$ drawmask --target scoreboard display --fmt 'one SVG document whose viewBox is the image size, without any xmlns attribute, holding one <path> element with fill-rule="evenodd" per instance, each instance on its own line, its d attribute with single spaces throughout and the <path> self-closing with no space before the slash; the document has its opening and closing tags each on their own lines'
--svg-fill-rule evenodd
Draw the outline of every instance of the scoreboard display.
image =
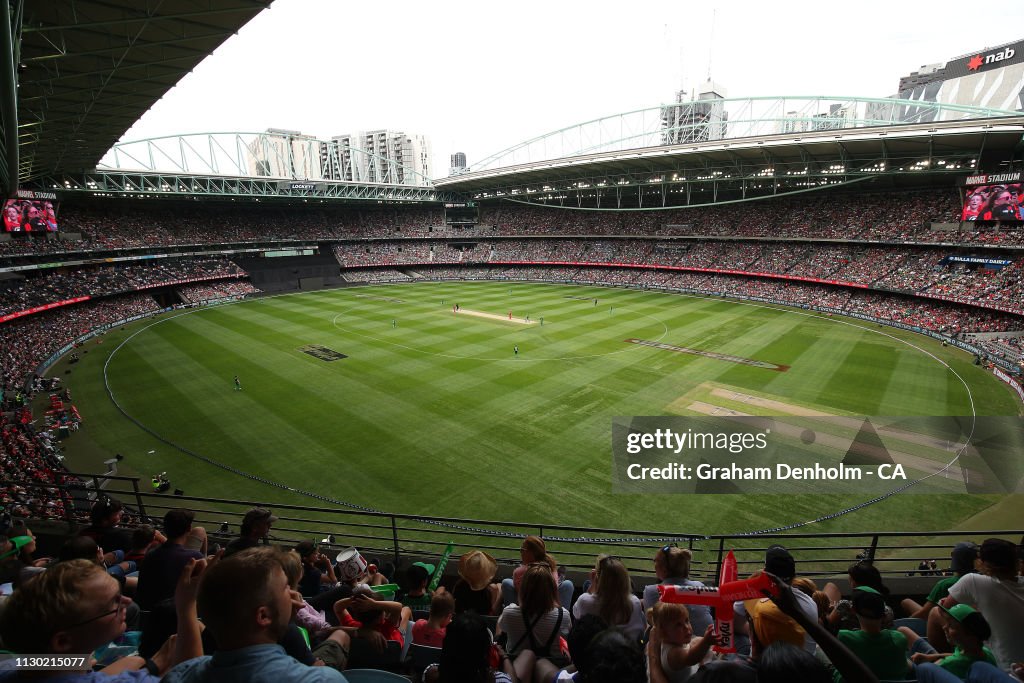
<svg viewBox="0 0 1024 683">
<path fill-rule="evenodd" d="M 444 204 L 445 214 L 445 224 L 453 226 L 471 227 L 476 225 L 479 221 L 478 208 L 474 202 L 448 202 Z"/>
</svg>

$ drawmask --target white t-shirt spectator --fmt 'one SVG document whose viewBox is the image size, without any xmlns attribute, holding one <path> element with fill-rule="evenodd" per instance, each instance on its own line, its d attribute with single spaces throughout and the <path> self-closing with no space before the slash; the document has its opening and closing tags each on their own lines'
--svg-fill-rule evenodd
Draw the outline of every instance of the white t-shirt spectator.
<svg viewBox="0 0 1024 683">
<path fill-rule="evenodd" d="M 1008 671 L 1012 663 L 1024 661 L 1024 584 L 1019 576 L 1017 580 L 1004 580 L 981 574 L 969 574 L 960 578 L 949 590 L 949 595 L 959 603 L 964 603 L 975 607 L 987 620 L 993 632 L 988 644 L 1001 668 Z"/>
</svg>

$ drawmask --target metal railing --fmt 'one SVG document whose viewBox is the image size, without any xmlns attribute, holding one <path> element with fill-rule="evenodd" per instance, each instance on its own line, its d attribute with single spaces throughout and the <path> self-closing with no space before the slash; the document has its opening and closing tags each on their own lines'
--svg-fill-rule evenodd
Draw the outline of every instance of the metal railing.
<svg viewBox="0 0 1024 683">
<path fill-rule="evenodd" d="M 652 577 L 654 554 L 664 545 L 675 545 L 692 550 L 691 577 L 715 585 L 724 555 L 733 550 L 741 577 L 761 569 L 767 547 L 778 542 L 791 550 L 799 562 L 800 574 L 812 578 L 832 578 L 844 576 L 849 565 L 862 559 L 872 560 L 886 578 L 914 575 L 921 559 L 936 559 L 938 573 L 948 569 L 950 548 L 958 541 L 1000 537 L 1020 541 L 1022 529 L 971 531 L 879 531 L 835 533 L 777 533 L 750 535 L 679 533 L 651 530 L 626 530 L 512 521 L 438 517 L 276 503 L 263 500 L 240 500 L 149 492 L 138 478 L 111 475 L 70 473 L 81 481 L 58 485 L 7 479 L 1 483 L 5 487 L 16 485 L 27 491 L 59 489 L 64 497 L 77 503 L 65 506 L 66 520 L 73 529 L 88 522 L 88 507 L 101 494 L 120 500 L 138 522 L 159 523 L 166 510 L 185 507 L 195 512 L 195 524 L 205 527 L 212 540 L 223 543 L 238 535 L 238 526 L 246 511 L 255 506 L 271 508 L 278 518 L 269 540 L 287 548 L 301 540 L 317 541 L 331 555 L 345 547 L 356 546 L 365 557 L 383 562 L 440 558 L 449 542 L 455 546 L 455 557 L 474 548 L 486 551 L 508 570 L 519 562 L 521 539 L 528 534 L 544 537 L 549 552 L 573 572 L 587 572 L 601 552 L 619 557 L 634 577 Z"/>
</svg>

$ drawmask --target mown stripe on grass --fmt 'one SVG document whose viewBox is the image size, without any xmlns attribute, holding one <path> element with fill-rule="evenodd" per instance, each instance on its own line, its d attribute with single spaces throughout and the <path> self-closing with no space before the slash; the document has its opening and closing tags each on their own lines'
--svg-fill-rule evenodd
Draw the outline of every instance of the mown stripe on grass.
<svg viewBox="0 0 1024 683">
<path fill-rule="evenodd" d="M 833 405 L 867 415 L 877 415 L 884 395 L 878 390 L 888 385 L 898 362 L 897 350 L 891 345 L 879 340 L 861 337 L 853 347 L 843 356 L 843 362 L 835 364 L 821 388 L 818 400 L 828 405 Z"/>
</svg>

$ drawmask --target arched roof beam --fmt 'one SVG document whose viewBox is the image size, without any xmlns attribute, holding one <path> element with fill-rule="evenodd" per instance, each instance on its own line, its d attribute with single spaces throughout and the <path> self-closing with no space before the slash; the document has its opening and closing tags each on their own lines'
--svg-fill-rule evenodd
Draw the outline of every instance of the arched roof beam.
<svg viewBox="0 0 1024 683">
<path fill-rule="evenodd" d="M 666 143 L 664 135 L 679 132 L 698 142 L 716 142 L 778 134 L 789 135 L 810 132 L 844 131 L 880 126 L 893 126 L 925 121 L 938 123 L 954 120 L 1019 116 L 1019 112 L 978 107 L 883 98 L 860 98 L 828 96 L 738 98 L 689 102 L 635 110 L 612 116 L 595 119 L 538 136 L 486 157 L 473 165 L 473 171 L 482 171 L 581 155 L 665 146 L 685 147 L 690 142 Z M 685 107 L 692 110 L 681 118 L 688 123 L 666 127 L 661 112 L 671 107 Z M 703 118 L 709 107 L 719 108 L 716 119 Z M 778 112 L 791 107 L 798 109 L 794 116 L 779 116 Z M 617 127 L 607 122 L 620 118 L 623 124 Z M 613 138 L 611 130 L 623 131 Z M 827 108 L 839 104 L 840 109 Z"/>
</svg>

